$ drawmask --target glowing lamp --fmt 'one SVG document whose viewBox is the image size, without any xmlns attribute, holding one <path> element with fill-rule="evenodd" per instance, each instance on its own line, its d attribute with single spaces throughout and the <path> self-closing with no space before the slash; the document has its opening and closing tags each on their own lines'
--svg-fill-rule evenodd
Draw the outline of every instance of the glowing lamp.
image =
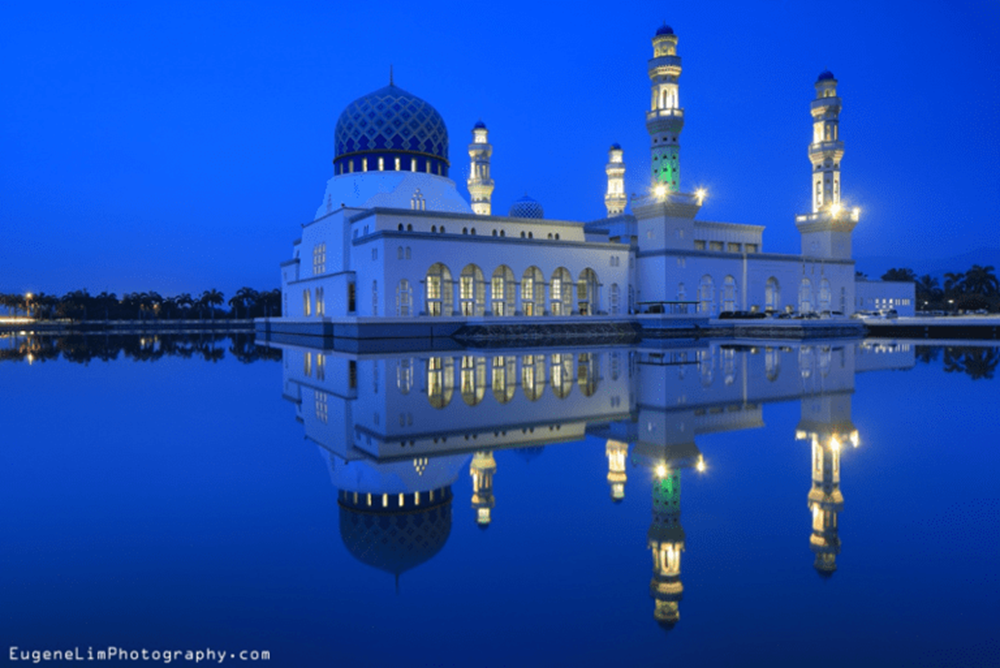
<svg viewBox="0 0 1000 668">
<path fill-rule="evenodd" d="M 700 188 L 696 190 L 695 194 L 698 200 L 699 205 L 703 202 L 707 195 L 707 191 L 703 188 Z"/>
<path fill-rule="evenodd" d="M 657 198 L 663 199 L 666 196 L 667 190 L 666 186 L 662 184 L 655 186 L 654 192 Z"/>
<path fill-rule="evenodd" d="M 840 203 L 836 203 L 831 206 L 830 211 L 834 217 L 839 217 L 840 214 L 842 210 Z"/>
<path fill-rule="evenodd" d="M 697 472 L 703 473 L 706 469 L 706 465 L 703 457 L 699 457 L 699 459 L 696 465 Z"/>
<path fill-rule="evenodd" d="M 667 473 L 667 466 L 661 464 L 656 467 L 655 472 L 657 477 L 662 478 L 666 477 Z"/>
</svg>

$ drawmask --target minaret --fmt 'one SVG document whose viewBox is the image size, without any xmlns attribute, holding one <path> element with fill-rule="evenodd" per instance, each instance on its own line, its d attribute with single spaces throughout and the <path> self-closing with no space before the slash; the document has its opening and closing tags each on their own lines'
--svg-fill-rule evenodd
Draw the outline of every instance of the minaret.
<svg viewBox="0 0 1000 668">
<path fill-rule="evenodd" d="M 850 444 L 856 448 L 859 442 L 858 433 L 850 419 L 851 404 L 850 395 L 827 395 L 802 400 L 802 416 L 796 432 L 797 440 L 811 440 L 811 471 L 812 483 L 808 498 L 808 506 L 812 514 L 812 530 L 810 538 L 810 549 L 816 554 L 814 568 L 821 577 L 829 578 L 837 568 L 836 560 L 841 548 L 838 529 L 838 517 L 844 506 L 844 500 L 840 487 L 840 462 L 842 450 Z"/>
<path fill-rule="evenodd" d="M 473 139 L 469 146 L 469 153 L 471 165 L 469 177 L 467 183 L 471 198 L 471 205 L 474 212 L 479 215 L 491 215 L 491 196 L 494 189 L 494 182 L 490 176 L 490 160 L 492 152 L 492 146 L 488 142 L 488 131 L 484 123 L 480 119 L 474 126 L 472 131 Z"/>
<path fill-rule="evenodd" d="M 653 554 L 653 575 L 650 585 L 650 594 L 655 601 L 654 618 L 661 627 L 668 631 L 674 627 L 679 620 L 679 604 L 683 594 L 683 586 L 680 579 L 680 560 L 685 541 L 685 534 L 680 522 L 680 470 L 661 465 L 656 468 L 652 494 L 652 521 L 648 534 L 648 544 Z"/>
<path fill-rule="evenodd" d="M 841 443 L 835 434 L 822 438 L 812 435 L 812 487 L 808 496 L 809 506 L 812 513 L 812 533 L 810 539 L 810 547 L 816 556 L 813 568 L 823 577 L 830 577 L 836 569 L 836 557 L 840 552 L 840 542 L 837 525 L 838 513 L 843 510 L 843 497 L 839 488 L 840 476 L 840 457 Z"/>
<path fill-rule="evenodd" d="M 684 124 L 684 111 L 679 105 L 679 89 L 678 80 L 681 73 L 681 58 L 676 54 L 677 37 L 669 26 L 665 24 L 656 31 L 653 41 L 654 57 L 648 61 L 648 73 L 651 84 L 651 106 L 646 115 L 646 124 L 651 140 L 652 187 L 663 186 L 666 193 L 679 192 L 680 180 L 679 147 L 678 139 Z"/>
<path fill-rule="evenodd" d="M 605 201 L 608 217 L 616 216 L 623 213 L 627 201 L 624 189 L 624 178 L 625 166 L 623 162 L 623 151 L 619 143 L 613 143 L 609 150 L 609 160 L 606 166 L 606 172 L 608 180 L 608 184 Z"/>
<path fill-rule="evenodd" d="M 623 501 L 625 493 L 624 488 L 627 479 L 626 470 L 626 461 L 628 453 L 628 444 L 620 441 L 609 439 L 606 446 L 606 455 L 608 459 L 608 467 L 607 480 L 611 490 L 611 499 L 616 503 Z"/>
<path fill-rule="evenodd" d="M 496 471 L 496 463 L 491 451 L 479 451 L 474 454 L 469 473 L 472 477 L 473 491 L 471 507 L 477 511 L 476 522 L 481 529 L 487 529 L 491 521 L 491 511 L 495 504 L 495 499 L 493 493 L 493 476 Z"/>
<path fill-rule="evenodd" d="M 818 76 L 815 86 L 817 96 L 811 103 L 810 109 L 813 120 L 813 140 L 808 149 L 812 170 L 811 188 L 812 214 L 796 216 L 796 224 L 802 235 L 802 255 L 827 259 L 851 259 L 851 233 L 859 219 L 859 210 L 855 208 L 849 211 L 845 210 L 841 203 L 840 163 L 844 152 L 843 142 L 839 139 L 839 115 L 842 103 L 836 92 L 837 81 L 831 72 L 825 71 Z"/>
</svg>

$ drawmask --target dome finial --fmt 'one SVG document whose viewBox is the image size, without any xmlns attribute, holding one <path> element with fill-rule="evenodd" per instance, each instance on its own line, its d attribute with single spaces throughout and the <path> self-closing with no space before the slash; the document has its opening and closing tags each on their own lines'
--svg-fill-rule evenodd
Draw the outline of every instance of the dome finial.
<svg viewBox="0 0 1000 668">
<path fill-rule="evenodd" d="M 392 86 L 394 85 L 393 78 L 393 66 L 394 65 L 390 64 L 390 78 L 389 85 Z"/>
</svg>

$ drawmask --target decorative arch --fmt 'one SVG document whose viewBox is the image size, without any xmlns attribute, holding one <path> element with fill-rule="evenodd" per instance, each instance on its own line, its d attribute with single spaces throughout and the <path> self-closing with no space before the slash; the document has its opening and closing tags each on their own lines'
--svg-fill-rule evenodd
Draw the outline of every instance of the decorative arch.
<svg viewBox="0 0 1000 668">
<path fill-rule="evenodd" d="M 807 313 L 812 311 L 812 285 L 810 279 L 803 277 L 800 282 L 799 295 L 799 313 Z"/>
<path fill-rule="evenodd" d="M 589 397 L 594 395 L 597 389 L 599 372 L 598 371 L 597 356 L 592 353 L 582 353 L 578 356 L 577 369 L 577 382 L 584 396 Z"/>
<path fill-rule="evenodd" d="M 450 357 L 430 357 L 427 362 L 427 392 L 428 400 L 432 407 L 439 409 L 446 407 L 450 403 L 454 389 L 454 359 Z"/>
<path fill-rule="evenodd" d="M 441 263 L 436 263 L 428 269 L 425 280 L 425 313 L 430 316 L 448 316 L 452 315 L 453 300 L 452 275 L 447 266 Z"/>
<path fill-rule="evenodd" d="M 412 310 L 412 290 L 410 283 L 407 279 L 401 279 L 397 285 L 396 296 L 396 316 L 407 317 L 413 315 Z"/>
<path fill-rule="evenodd" d="M 821 312 L 831 310 L 832 292 L 830 283 L 828 279 L 824 277 L 820 282 L 818 305 Z"/>
<path fill-rule="evenodd" d="M 564 267 L 558 267 L 553 274 L 550 283 L 550 310 L 551 314 L 556 316 L 563 315 L 569 315 L 572 308 L 572 290 L 573 280 L 569 271 Z"/>
<path fill-rule="evenodd" d="M 593 315 L 598 313 L 600 307 L 599 300 L 599 286 L 597 274 L 592 268 L 587 267 L 580 273 L 577 283 L 577 312 L 582 315 Z"/>
<path fill-rule="evenodd" d="M 552 354 L 550 357 L 550 375 L 553 392 L 558 398 L 563 399 L 569 396 L 572 390 L 573 384 L 573 354 Z"/>
<path fill-rule="evenodd" d="M 526 316 L 544 316 L 545 304 L 545 293 L 544 276 L 538 266 L 531 266 L 523 273 L 521 284 L 521 295 L 522 313 Z"/>
<path fill-rule="evenodd" d="M 484 398 L 486 386 L 486 367 L 485 358 L 481 356 L 466 356 L 461 357 L 460 382 L 460 388 L 463 401 L 470 406 L 477 406 Z"/>
<path fill-rule="evenodd" d="M 492 274 L 490 297 L 492 314 L 498 316 L 514 316 L 516 291 L 513 271 L 506 265 L 499 265 Z"/>
<path fill-rule="evenodd" d="M 494 356 L 492 362 L 492 371 L 491 382 L 493 394 L 498 403 L 505 404 L 513 399 L 516 389 L 517 380 L 516 369 L 516 356 Z"/>
<path fill-rule="evenodd" d="M 776 277 L 768 277 L 765 287 L 765 310 L 777 312 L 781 309 L 780 290 L 780 285 Z"/>
<path fill-rule="evenodd" d="M 545 362 L 544 355 L 524 355 L 521 360 L 521 386 L 526 398 L 530 401 L 535 401 L 541 397 L 544 392 L 546 384 Z"/>
<path fill-rule="evenodd" d="M 737 310 L 737 303 L 736 292 L 737 288 L 735 278 L 731 275 L 727 275 L 724 279 L 723 285 L 722 306 L 722 311 L 733 311 Z"/>
<path fill-rule="evenodd" d="M 711 276 L 706 274 L 702 277 L 699 288 L 699 315 L 714 315 L 714 282 Z"/>
<path fill-rule="evenodd" d="M 459 282 L 459 310 L 462 315 L 469 316 L 482 316 L 485 311 L 485 286 L 483 273 L 477 265 L 469 264 L 461 271 Z"/>
</svg>

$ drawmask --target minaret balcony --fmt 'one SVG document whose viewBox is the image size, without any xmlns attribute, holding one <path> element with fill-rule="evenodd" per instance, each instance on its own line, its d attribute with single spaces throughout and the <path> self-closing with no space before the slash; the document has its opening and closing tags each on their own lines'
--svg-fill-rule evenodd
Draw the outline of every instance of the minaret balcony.
<svg viewBox="0 0 1000 668">
<path fill-rule="evenodd" d="M 666 109 L 661 109 L 649 111 L 646 112 L 646 118 L 648 122 L 659 118 L 683 118 L 684 114 L 683 108 L 668 108 Z"/>
<path fill-rule="evenodd" d="M 808 151 L 810 158 L 816 157 L 821 158 L 832 156 L 838 161 L 843 156 L 844 150 L 844 145 L 842 141 L 826 141 L 818 143 L 810 144 Z"/>
</svg>

